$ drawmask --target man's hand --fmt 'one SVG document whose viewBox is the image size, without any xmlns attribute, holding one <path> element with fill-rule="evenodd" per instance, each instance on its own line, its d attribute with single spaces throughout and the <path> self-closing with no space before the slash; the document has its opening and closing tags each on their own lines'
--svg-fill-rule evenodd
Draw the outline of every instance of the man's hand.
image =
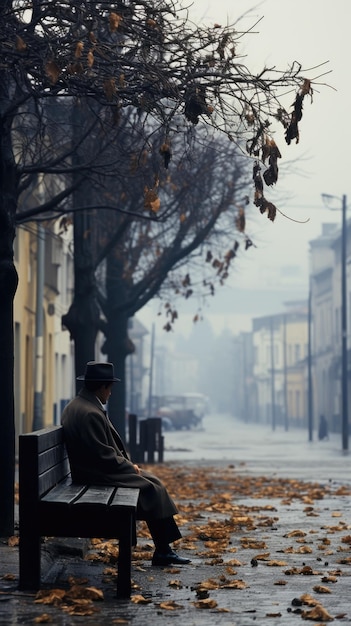
<svg viewBox="0 0 351 626">
<path fill-rule="evenodd" d="M 141 471 L 138 465 L 137 464 L 133 464 L 133 466 L 137 474 L 140 474 L 140 470 Z"/>
</svg>

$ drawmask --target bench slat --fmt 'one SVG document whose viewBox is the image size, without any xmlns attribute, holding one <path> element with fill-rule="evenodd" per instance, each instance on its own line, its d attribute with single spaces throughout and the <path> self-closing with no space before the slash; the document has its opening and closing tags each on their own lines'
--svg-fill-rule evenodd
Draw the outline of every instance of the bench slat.
<svg viewBox="0 0 351 626">
<path fill-rule="evenodd" d="M 51 468 L 43 474 L 39 475 L 38 480 L 38 486 L 39 496 L 41 496 L 47 492 L 50 489 L 54 487 L 70 474 L 70 469 L 69 464 L 67 459 L 59 464 Z"/>
<path fill-rule="evenodd" d="M 116 487 L 110 486 L 100 485 L 102 486 L 89 486 L 88 488 L 77 501 L 72 504 L 75 506 L 84 505 L 88 505 L 107 506 L 109 502 L 114 494 Z"/>
<path fill-rule="evenodd" d="M 111 508 L 115 507 L 124 506 L 129 506 L 135 509 L 137 506 L 138 499 L 140 490 L 135 488 L 118 488 L 116 492 L 110 505 Z"/>
<path fill-rule="evenodd" d="M 86 490 L 86 486 L 81 485 L 73 484 L 70 477 L 68 477 L 52 489 L 41 499 L 44 502 L 48 502 L 58 504 L 63 504 L 67 505 L 71 504 Z"/>
<path fill-rule="evenodd" d="M 64 445 L 60 444 L 61 445 L 56 445 L 43 452 L 40 453 L 38 457 L 38 467 L 39 475 L 43 473 L 68 459 L 68 455 L 66 449 Z"/>
</svg>

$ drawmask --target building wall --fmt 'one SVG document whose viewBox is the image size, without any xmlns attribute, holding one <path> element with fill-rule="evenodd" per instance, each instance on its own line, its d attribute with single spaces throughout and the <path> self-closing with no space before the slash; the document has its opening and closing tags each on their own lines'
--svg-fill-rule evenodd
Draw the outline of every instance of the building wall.
<svg viewBox="0 0 351 626">
<path fill-rule="evenodd" d="M 259 421 L 269 423 L 274 427 L 278 425 L 289 426 L 290 418 L 296 424 L 302 425 L 306 420 L 307 412 L 305 374 L 305 362 L 307 357 L 308 335 L 308 318 L 305 303 L 290 303 L 287 312 L 253 319 L 253 339 L 254 353 L 253 374 L 254 386 L 256 390 L 257 414 Z"/>
<path fill-rule="evenodd" d="M 15 415 L 16 432 L 31 431 L 34 401 L 34 353 L 36 276 L 34 265 L 36 250 L 36 236 L 30 228 L 17 228 L 14 248 L 15 252 L 15 263 L 19 278 L 19 282 L 14 302 L 14 333 L 15 341 L 14 352 L 15 356 L 14 367 Z"/>
<path fill-rule="evenodd" d="M 69 251 L 69 243 L 55 233 L 55 229 L 44 228 L 43 289 L 42 308 L 43 316 L 42 341 L 37 341 L 37 314 L 38 266 L 38 226 L 34 223 L 17 229 L 15 244 L 15 263 L 19 278 L 19 282 L 14 304 L 15 359 L 14 368 L 15 396 L 15 414 L 16 434 L 33 430 L 35 396 L 40 399 L 41 415 L 41 427 L 58 423 L 60 412 L 64 403 L 72 397 L 73 385 L 72 349 L 68 332 L 62 330 L 61 316 L 68 306 L 72 295 L 72 278 L 73 272 L 72 257 Z"/>
</svg>

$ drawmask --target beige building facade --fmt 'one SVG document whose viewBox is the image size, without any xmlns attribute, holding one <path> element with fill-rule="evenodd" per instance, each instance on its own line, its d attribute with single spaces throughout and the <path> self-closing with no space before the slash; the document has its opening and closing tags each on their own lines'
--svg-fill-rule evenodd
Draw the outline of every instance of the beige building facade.
<svg viewBox="0 0 351 626">
<path fill-rule="evenodd" d="M 42 427 L 58 422 L 58 418 L 63 405 L 72 395 L 73 388 L 72 377 L 72 350 L 68 332 L 61 329 L 61 316 L 69 305 L 72 293 L 73 260 L 70 251 L 70 238 L 69 233 L 65 238 L 55 232 L 55 227 L 51 225 L 42 226 L 35 223 L 28 223 L 18 228 L 14 245 L 15 255 L 15 263 L 19 278 L 19 282 L 14 303 L 14 340 L 15 420 L 16 434 L 31 431 L 35 425 Z"/>
</svg>

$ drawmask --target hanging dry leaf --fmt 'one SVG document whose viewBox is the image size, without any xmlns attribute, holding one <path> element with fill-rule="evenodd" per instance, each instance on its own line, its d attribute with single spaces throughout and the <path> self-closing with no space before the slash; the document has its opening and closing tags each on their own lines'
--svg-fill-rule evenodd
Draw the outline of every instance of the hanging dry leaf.
<svg viewBox="0 0 351 626">
<path fill-rule="evenodd" d="M 113 99 L 117 91 L 116 86 L 115 80 L 114 78 L 110 78 L 106 80 L 105 79 L 103 86 L 104 92 L 108 101 L 114 100 Z"/>
<path fill-rule="evenodd" d="M 56 84 L 58 80 L 61 73 L 61 71 L 57 63 L 53 60 L 49 61 L 45 64 L 45 72 L 49 79 L 52 84 Z"/>
<path fill-rule="evenodd" d="M 110 32 L 115 32 L 119 27 L 123 19 L 121 15 L 114 13 L 116 12 L 111 12 L 109 16 L 109 26 Z"/>
<path fill-rule="evenodd" d="M 77 58 L 81 58 L 84 48 L 84 44 L 82 41 L 78 41 L 80 42 L 77 42 L 75 50 L 75 57 Z"/>
<path fill-rule="evenodd" d="M 246 221 L 245 214 L 245 210 L 241 207 L 240 207 L 237 215 L 235 218 L 235 224 L 238 231 L 243 233 L 245 231 Z"/>
<path fill-rule="evenodd" d="M 92 51 L 93 50 L 90 50 L 87 55 L 87 63 L 90 68 L 93 66 L 94 62 L 94 55 Z"/>
<path fill-rule="evenodd" d="M 144 208 L 155 213 L 159 212 L 160 206 L 160 200 L 155 190 L 154 189 L 150 189 L 146 186 L 144 189 Z"/>
<path fill-rule="evenodd" d="M 16 35 L 16 50 L 19 52 L 23 52 L 27 49 L 27 45 L 22 38 L 18 35 Z"/>
<path fill-rule="evenodd" d="M 164 161 L 164 165 L 166 169 L 168 169 L 169 163 L 172 157 L 172 152 L 171 147 L 168 141 L 166 141 L 161 145 L 160 149 L 160 153 L 163 157 Z"/>
</svg>

